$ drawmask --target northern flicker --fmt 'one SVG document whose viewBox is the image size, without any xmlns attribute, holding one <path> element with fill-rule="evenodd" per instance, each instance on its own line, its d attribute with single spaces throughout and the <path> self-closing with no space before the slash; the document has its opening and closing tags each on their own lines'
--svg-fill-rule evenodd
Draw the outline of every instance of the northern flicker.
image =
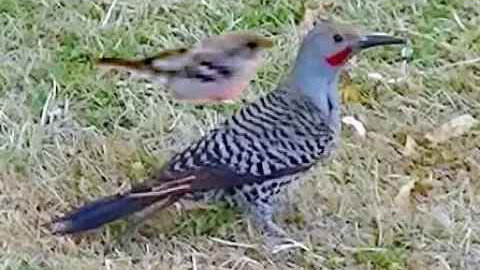
<svg viewBox="0 0 480 270">
<path fill-rule="evenodd" d="M 362 35 L 352 28 L 337 25 L 327 21 L 320 21 L 305 37 L 301 45 L 294 65 L 289 75 L 277 89 L 241 109 L 229 119 L 181 152 L 175 155 L 159 174 L 126 192 L 98 200 L 84 206 L 51 224 L 52 231 L 59 234 L 72 233 L 93 229 L 116 219 L 141 211 L 154 204 L 160 208 L 168 206 L 179 199 L 206 200 L 224 200 L 231 202 L 252 214 L 259 227 L 267 234 L 282 235 L 284 231 L 273 222 L 272 217 L 275 207 L 275 195 L 297 179 L 320 160 L 327 158 L 335 148 L 339 139 L 340 119 L 340 108 L 337 90 L 337 83 L 341 68 L 353 54 L 363 49 L 375 46 L 393 44 L 402 44 L 405 40 L 382 34 Z"/>
<path fill-rule="evenodd" d="M 237 31 L 211 37 L 203 40 L 190 49 L 181 48 L 163 51 L 155 56 L 138 60 L 130 60 L 114 58 L 103 58 L 98 60 L 97 65 L 102 67 L 127 70 L 135 76 L 146 78 L 154 82 L 166 85 L 176 99 L 198 103 L 217 102 L 236 99 L 247 87 L 250 81 L 254 77 L 262 59 L 262 51 L 273 46 L 273 40 L 259 35 L 251 31 Z"/>
</svg>

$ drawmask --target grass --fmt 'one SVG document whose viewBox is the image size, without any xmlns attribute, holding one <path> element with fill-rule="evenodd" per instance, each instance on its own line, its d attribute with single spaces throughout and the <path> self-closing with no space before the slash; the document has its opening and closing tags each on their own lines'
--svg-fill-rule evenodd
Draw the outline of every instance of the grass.
<svg viewBox="0 0 480 270">
<path fill-rule="evenodd" d="M 422 141 L 422 134 L 455 116 L 467 113 L 480 118 L 480 61 L 465 61 L 480 58 L 480 0 L 397 1 L 391 0 L 337 1 L 329 16 L 339 21 L 359 25 L 365 29 L 390 33 L 408 37 L 413 53 L 407 65 L 398 60 L 398 48 L 365 52 L 352 61 L 351 78 L 343 87 L 360 91 L 361 102 L 351 99 L 344 106 L 344 114 L 355 115 L 365 123 L 369 135 L 361 139 L 345 126 L 342 133 L 343 143 L 334 158 L 308 175 L 306 183 L 296 194 L 292 209 L 278 216 L 279 222 L 308 247 L 308 251 L 295 250 L 286 254 L 272 254 L 260 248 L 258 235 L 241 216 L 220 207 L 181 215 L 168 211 L 151 220 L 127 241 L 116 244 L 126 224 L 120 222 L 93 234 L 73 238 L 52 236 L 40 225 L 72 208 L 96 197 L 124 190 L 162 165 L 172 153 L 179 150 L 242 105 L 273 89 L 287 71 L 298 44 L 294 31 L 303 13 L 302 1 L 237 0 L 173 1 L 147 0 L 87 1 L 44 0 L 1 0 L 0 7 L 0 257 L 0 269 L 391 269 L 477 269 L 480 262 L 480 130 L 478 125 L 464 135 L 439 145 L 431 145 Z M 119 74 L 102 75 L 92 66 L 92 60 L 101 55 L 130 57 L 154 53 L 160 50 L 194 42 L 204 37 L 233 29 L 254 29 L 276 38 L 276 46 L 267 54 L 265 63 L 243 99 L 232 105 L 196 106 L 176 102 L 161 89 Z M 403 216 L 394 200 L 401 187 L 414 179 L 430 182 L 429 198 Z M 417 156 L 403 156 L 402 149 L 407 134 L 419 142 Z M 386 79 L 407 77 L 394 84 L 367 77 L 376 71 Z M 246 245 L 234 246 L 219 242 L 217 238 Z"/>
</svg>

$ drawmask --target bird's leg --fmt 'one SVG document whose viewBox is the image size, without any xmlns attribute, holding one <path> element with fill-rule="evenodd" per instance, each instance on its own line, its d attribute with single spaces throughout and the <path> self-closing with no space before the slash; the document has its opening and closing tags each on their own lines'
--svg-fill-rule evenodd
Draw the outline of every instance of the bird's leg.
<svg viewBox="0 0 480 270">
<path fill-rule="evenodd" d="M 291 177 L 291 179 L 285 189 L 281 190 L 279 194 L 275 198 L 275 202 L 277 213 L 281 213 L 283 215 L 290 215 L 296 212 L 295 209 L 296 199 L 299 197 L 298 190 L 301 185 L 301 179 L 297 176 Z"/>
<path fill-rule="evenodd" d="M 263 232 L 270 237 L 284 237 L 288 234 L 273 221 L 273 209 L 271 203 L 267 202 L 255 202 L 251 206 L 255 223 L 258 227 Z"/>
<path fill-rule="evenodd" d="M 276 253 L 288 251 L 294 249 L 299 249 L 308 250 L 303 243 L 295 240 L 291 238 L 287 232 L 285 231 L 273 221 L 273 209 L 270 198 L 269 202 L 256 202 L 251 205 L 251 210 L 253 213 L 255 225 L 264 233 L 265 238 L 266 249 L 275 254 Z"/>
</svg>

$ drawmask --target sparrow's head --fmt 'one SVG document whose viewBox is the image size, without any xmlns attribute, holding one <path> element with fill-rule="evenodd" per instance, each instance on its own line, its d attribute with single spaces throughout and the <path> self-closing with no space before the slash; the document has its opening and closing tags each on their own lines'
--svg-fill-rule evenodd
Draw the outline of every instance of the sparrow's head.
<svg viewBox="0 0 480 270">
<path fill-rule="evenodd" d="M 210 38 L 202 42 L 202 48 L 208 48 L 211 50 L 223 51 L 228 57 L 252 59 L 258 57 L 260 52 L 273 46 L 273 41 L 269 38 L 267 38 L 256 33 L 251 31 L 239 31 L 235 32 L 232 32 Z"/>
<path fill-rule="evenodd" d="M 333 67 L 342 67 L 352 55 L 359 51 L 370 47 L 394 44 L 404 44 L 405 40 L 381 33 L 363 34 L 353 27 L 338 25 L 328 21 L 324 20 L 316 23 L 313 29 L 308 33 L 303 42 L 302 49 L 310 57 L 323 61 L 326 66 Z"/>
</svg>

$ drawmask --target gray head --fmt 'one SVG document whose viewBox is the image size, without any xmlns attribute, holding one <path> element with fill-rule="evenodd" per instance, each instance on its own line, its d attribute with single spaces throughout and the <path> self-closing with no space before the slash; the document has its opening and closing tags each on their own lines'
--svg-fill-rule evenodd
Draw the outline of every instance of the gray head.
<svg viewBox="0 0 480 270">
<path fill-rule="evenodd" d="M 299 91 L 310 98 L 317 106 L 321 110 L 327 115 L 332 115 L 333 119 L 338 120 L 339 105 L 337 95 L 337 83 L 339 72 L 351 56 L 364 49 L 376 46 L 394 44 L 404 44 L 404 40 L 384 34 L 375 33 L 369 34 L 363 34 L 353 27 L 340 25 L 327 21 L 319 21 L 309 33 L 305 37 L 300 48 L 294 68 L 288 82 L 294 91 Z"/>
<path fill-rule="evenodd" d="M 305 37 L 300 50 L 300 54 L 306 54 L 310 57 L 312 57 L 327 68 L 334 70 L 342 67 L 350 57 L 361 50 L 372 47 L 377 46 L 395 44 L 405 44 L 404 40 L 381 33 L 363 34 L 357 29 L 350 26 L 335 24 L 329 21 L 322 20 L 318 22 L 310 32 Z"/>
</svg>

